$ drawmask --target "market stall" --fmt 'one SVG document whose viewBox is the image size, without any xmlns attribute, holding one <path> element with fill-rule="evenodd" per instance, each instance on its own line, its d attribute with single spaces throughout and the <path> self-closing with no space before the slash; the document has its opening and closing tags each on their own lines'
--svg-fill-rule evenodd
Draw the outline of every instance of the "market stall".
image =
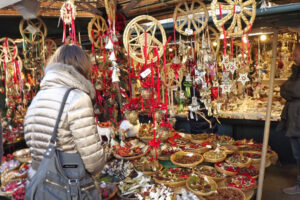
<svg viewBox="0 0 300 200">
<path fill-rule="evenodd" d="M 39 17 L 35 19 L 22 19 L 19 23 L 19 37 L 13 39 L 8 36 L 0 38 L 1 86 L 0 91 L 5 97 L 5 107 L 3 115 L 3 136 L 6 144 L 13 144 L 24 140 L 23 123 L 26 110 L 38 90 L 47 61 L 61 44 L 72 44 L 82 46 L 92 59 L 91 78 L 96 94 L 94 106 L 98 132 L 103 144 L 109 146 L 110 158 L 102 171 L 96 178 L 101 190 L 102 199 L 233 199 L 244 200 L 254 198 L 257 191 L 257 199 L 261 199 L 262 187 L 265 168 L 278 161 L 278 153 L 268 145 L 271 121 L 276 122 L 280 120 L 280 114 L 285 102 L 279 95 L 279 85 L 289 77 L 292 63 L 288 60 L 292 51 L 299 39 L 298 34 L 292 31 L 272 29 L 268 32 L 262 32 L 255 24 L 257 9 L 260 13 L 268 7 L 265 1 L 259 4 L 260 10 L 255 0 L 225 1 L 214 0 L 210 2 L 198 0 L 184 1 L 167 1 L 165 18 L 172 16 L 165 24 L 155 13 L 163 2 L 156 2 L 149 4 L 145 1 L 75 1 L 70 0 L 53 2 L 41 1 L 40 9 L 46 11 L 41 16 L 59 16 L 59 22 L 62 30 L 58 38 L 49 37 L 46 19 Z M 2 184 L 0 194 L 18 199 L 24 199 L 26 173 L 31 164 L 30 149 L 24 148 L 4 157 L 0 170 Z M 250 134 L 242 138 L 236 130 L 230 135 L 226 125 L 222 128 L 222 123 L 232 119 L 265 121 L 264 132 L 256 142 Z M 89 22 L 84 30 L 78 31 L 76 21 L 81 17 L 90 17 Z M 0 11 L 4 13 L 13 12 L 11 6 Z"/>
</svg>

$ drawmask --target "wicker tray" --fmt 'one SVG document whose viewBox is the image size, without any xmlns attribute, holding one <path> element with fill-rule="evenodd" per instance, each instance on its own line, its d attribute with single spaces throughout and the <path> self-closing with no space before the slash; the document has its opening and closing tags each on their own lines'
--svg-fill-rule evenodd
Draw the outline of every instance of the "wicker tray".
<svg viewBox="0 0 300 200">
<path fill-rule="evenodd" d="M 193 171 L 197 174 L 204 176 L 206 176 L 212 179 L 217 182 L 224 180 L 226 177 L 225 176 L 223 177 L 214 177 L 203 174 L 193 169 Z M 208 169 L 215 169 L 215 168 L 211 166 L 207 166 L 203 165 L 204 166 L 198 166 L 200 167 Z"/>
<path fill-rule="evenodd" d="M 228 158 L 224 161 L 227 162 L 229 164 L 233 165 L 237 167 L 243 168 L 247 168 L 251 165 L 252 161 L 251 157 L 250 159 L 249 157 L 248 160 L 246 163 L 242 163 L 240 162 L 234 163 L 229 160 L 229 158 Z"/>
<path fill-rule="evenodd" d="M 123 157 L 119 155 L 114 151 L 113 150 L 113 154 L 115 158 L 119 159 L 130 160 L 134 160 L 142 157 L 146 154 L 144 153 L 136 156 L 128 157 Z"/>
<path fill-rule="evenodd" d="M 216 159 L 207 158 L 207 156 L 206 155 L 211 152 L 215 150 L 211 150 L 206 152 L 203 154 L 203 155 L 205 162 L 215 163 L 224 161 L 226 158 L 226 154 L 224 151 L 223 155 L 224 153 L 223 157 Z"/>
<path fill-rule="evenodd" d="M 218 190 L 223 189 L 228 189 L 233 190 L 238 192 L 242 197 L 240 200 L 246 200 L 246 194 L 245 196 L 244 191 L 243 193 L 240 189 L 232 187 L 219 187 Z M 208 199 L 212 200 L 212 197 L 208 198 Z"/>
<path fill-rule="evenodd" d="M 181 167 L 194 167 L 203 162 L 204 159 L 202 155 L 197 153 L 186 152 L 180 151 L 181 152 L 177 152 L 171 155 L 170 159 L 173 164 Z M 186 155 L 184 156 L 192 155 L 196 155 L 200 157 L 200 160 L 197 161 L 193 163 L 188 164 L 184 164 L 176 162 L 175 160 L 176 156 L 182 156 Z"/>
<path fill-rule="evenodd" d="M 277 164 L 276 163 L 278 160 L 278 154 L 274 151 L 270 151 L 272 152 L 268 153 L 270 162 L 273 164 Z"/>
<path fill-rule="evenodd" d="M 145 175 L 151 176 L 155 174 L 157 172 L 162 170 L 163 169 L 163 165 L 161 164 L 159 164 L 159 169 L 156 171 L 143 171 L 141 172 Z"/>
<path fill-rule="evenodd" d="M 175 182 L 167 181 L 163 181 L 159 180 L 154 177 L 153 180 L 154 178 L 155 183 L 160 184 L 162 184 L 169 187 L 174 188 L 181 187 L 186 185 L 186 180 L 182 181 Z"/>
<path fill-rule="evenodd" d="M 189 185 L 189 181 L 192 177 L 191 175 L 186 182 L 186 187 L 195 194 L 201 196 L 208 196 L 214 193 L 215 191 L 215 190 L 213 191 L 208 192 L 210 193 L 205 193 L 195 190 L 192 189 Z M 212 179 L 206 176 L 208 181 L 210 185 L 215 185 L 216 190 L 218 187 L 217 183 Z M 203 177 L 205 176 L 199 175 L 197 176 Z"/>
<path fill-rule="evenodd" d="M 257 188 L 257 181 L 252 187 L 246 188 L 240 188 L 241 191 L 246 192 L 253 190 Z M 228 183 L 227 180 L 231 178 L 228 178 L 225 182 L 225 183 L 228 187 Z"/>
<path fill-rule="evenodd" d="M 254 164 L 260 164 L 261 160 L 261 158 L 251 158 L 252 160 L 252 164 L 256 165 Z M 261 156 L 261 152 L 255 151 L 241 151 L 242 154 L 247 153 L 251 153 L 260 154 Z M 267 160 L 269 157 L 269 155 L 267 155 L 266 158 Z"/>
<path fill-rule="evenodd" d="M 217 171 L 224 174 L 229 176 L 233 176 L 237 174 L 237 172 L 233 172 L 225 170 L 219 167 L 215 164 L 215 167 Z"/>
</svg>

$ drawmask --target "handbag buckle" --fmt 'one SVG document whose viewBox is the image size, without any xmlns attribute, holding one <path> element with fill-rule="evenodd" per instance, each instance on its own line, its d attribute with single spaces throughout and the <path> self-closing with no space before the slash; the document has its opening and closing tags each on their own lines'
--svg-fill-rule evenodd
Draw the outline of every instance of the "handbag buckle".
<svg viewBox="0 0 300 200">
<path fill-rule="evenodd" d="M 74 185 L 78 184 L 78 179 L 69 179 L 68 181 L 69 185 Z"/>
</svg>

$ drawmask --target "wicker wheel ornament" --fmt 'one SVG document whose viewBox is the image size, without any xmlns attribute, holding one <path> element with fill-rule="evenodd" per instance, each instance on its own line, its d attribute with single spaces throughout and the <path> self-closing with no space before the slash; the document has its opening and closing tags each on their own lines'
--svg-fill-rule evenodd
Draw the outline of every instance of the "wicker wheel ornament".
<svg viewBox="0 0 300 200">
<path fill-rule="evenodd" d="M 22 19 L 19 25 L 19 29 L 22 36 L 28 42 L 37 44 L 42 42 L 43 38 L 46 38 L 47 34 L 47 27 L 46 25 L 41 18 L 37 18 L 37 19 L 26 20 Z"/>
<path fill-rule="evenodd" d="M 136 61 L 140 63 L 145 63 L 145 54 L 144 56 L 145 43 L 147 43 L 147 47 L 146 52 L 147 52 L 146 59 L 147 64 L 151 64 L 151 58 L 155 63 L 157 60 L 157 56 L 153 56 L 153 52 L 157 47 L 159 56 L 160 58 L 163 54 L 163 46 L 166 42 L 166 36 L 164 28 L 162 26 L 154 17 L 146 15 L 142 15 L 135 18 L 131 21 L 129 23 L 126 27 L 123 36 L 123 40 L 124 46 L 127 52 L 129 51 L 130 56 Z M 158 40 L 155 36 L 158 29 L 162 37 L 162 41 Z M 150 24 L 145 26 L 145 23 Z"/>
<path fill-rule="evenodd" d="M 63 18 L 64 23 L 68 25 L 72 24 L 72 21 L 75 20 L 77 14 L 76 9 L 76 7 L 72 1 L 68 1 L 64 3 L 63 4 L 60 10 L 60 16 L 62 20 Z"/>
<path fill-rule="evenodd" d="M 225 29 L 226 33 L 230 37 L 235 37 L 240 36 L 249 31 L 255 19 L 256 13 L 256 4 L 255 0 L 225 0 L 226 4 L 221 4 L 221 7 L 222 11 L 225 10 L 229 10 L 229 13 L 221 19 L 217 19 L 217 11 L 219 14 L 219 4 L 220 4 L 218 0 L 213 0 L 211 4 L 212 15 L 213 21 L 215 25 L 220 32 L 223 32 L 223 27 L 225 24 L 231 20 L 231 23 L 229 27 Z"/>
<path fill-rule="evenodd" d="M 45 58 L 49 58 L 52 54 L 53 55 L 57 48 L 57 46 L 54 40 L 50 39 L 46 39 L 44 43 L 44 46 L 42 50 L 42 55 L 46 56 L 45 57 Z"/>
<path fill-rule="evenodd" d="M 115 19 L 116 13 L 116 0 L 106 0 L 104 1 L 105 5 L 105 9 L 108 16 L 108 17 L 111 21 L 112 23 Z"/>
<path fill-rule="evenodd" d="M 173 19 L 175 23 L 175 29 L 180 33 L 187 36 L 200 33 L 206 26 L 208 22 L 209 16 L 206 6 L 201 0 L 192 0 L 191 2 L 183 1 L 178 3 L 174 10 Z M 186 23 L 187 27 L 185 28 Z"/>
<path fill-rule="evenodd" d="M 220 35 L 215 28 L 214 28 L 210 26 L 206 27 L 208 28 L 207 32 L 205 34 L 209 33 L 210 42 L 210 46 L 213 51 L 214 54 L 217 54 L 219 52 L 220 46 Z M 198 53 L 201 48 L 202 44 L 201 38 L 200 41 L 195 43 L 195 47 Z M 207 39 L 207 36 L 206 37 Z"/>
<path fill-rule="evenodd" d="M 88 25 L 88 34 L 89 38 L 92 43 L 94 42 L 95 47 L 98 48 L 103 47 L 103 45 L 101 41 L 101 37 L 103 37 L 103 36 L 108 29 L 108 27 L 103 17 L 99 16 L 96 16 L 92 18 Z M 92 32 L 94 32 L 94 38 L 92 33 Z M 100 37 L 100 42 L 99 40 Z"/>
<path fill-rule="evenodd" d="M 18 53 L 18 49 L 14 41 L 10 38 L 0 38 L 0 62 L 6 61 L 4 62 L 10 62 L 17 57 Z"/>
<path fill-rule="evenodd" d="M 179 71 L 178 69 L 178 77 L 179 78 L 175 79 L 175 73 L 173 69 L 171 68 L 171 64 L 167 64 L 166 67 L 166 79 L 165 81 L 164 68 L 161 68 L 160 73 L 161 80 L 164 85 L 168 88 L 170 89 L 174 89 L 180 87 L 180 85 L 183 79 L 183 72 L 182 67 Z"/>
</svg>

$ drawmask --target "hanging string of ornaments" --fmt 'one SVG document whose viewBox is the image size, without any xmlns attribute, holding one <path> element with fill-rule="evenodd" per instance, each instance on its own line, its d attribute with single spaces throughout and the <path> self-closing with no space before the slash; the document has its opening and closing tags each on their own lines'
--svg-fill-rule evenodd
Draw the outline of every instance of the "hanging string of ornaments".
<svg viewBox="0 0 300 200">
<path fill-rule="evenodd" d="M 65 43 L 68 43 L 77 44 L 77 40 L 75 26 L 75 19 L 77 14 L 76 9 L 76 5 L 74 4 L 74 0 L 69 0 L 65 2 L 64 2 L 60 10 L 60 19 L 62 20 L 63 26 L 63 40 L 61 40 Z M 68 32 L 71 39 L 71 41 L 67 41 L 67 26 L 68 28 Z"/>
</svg>

